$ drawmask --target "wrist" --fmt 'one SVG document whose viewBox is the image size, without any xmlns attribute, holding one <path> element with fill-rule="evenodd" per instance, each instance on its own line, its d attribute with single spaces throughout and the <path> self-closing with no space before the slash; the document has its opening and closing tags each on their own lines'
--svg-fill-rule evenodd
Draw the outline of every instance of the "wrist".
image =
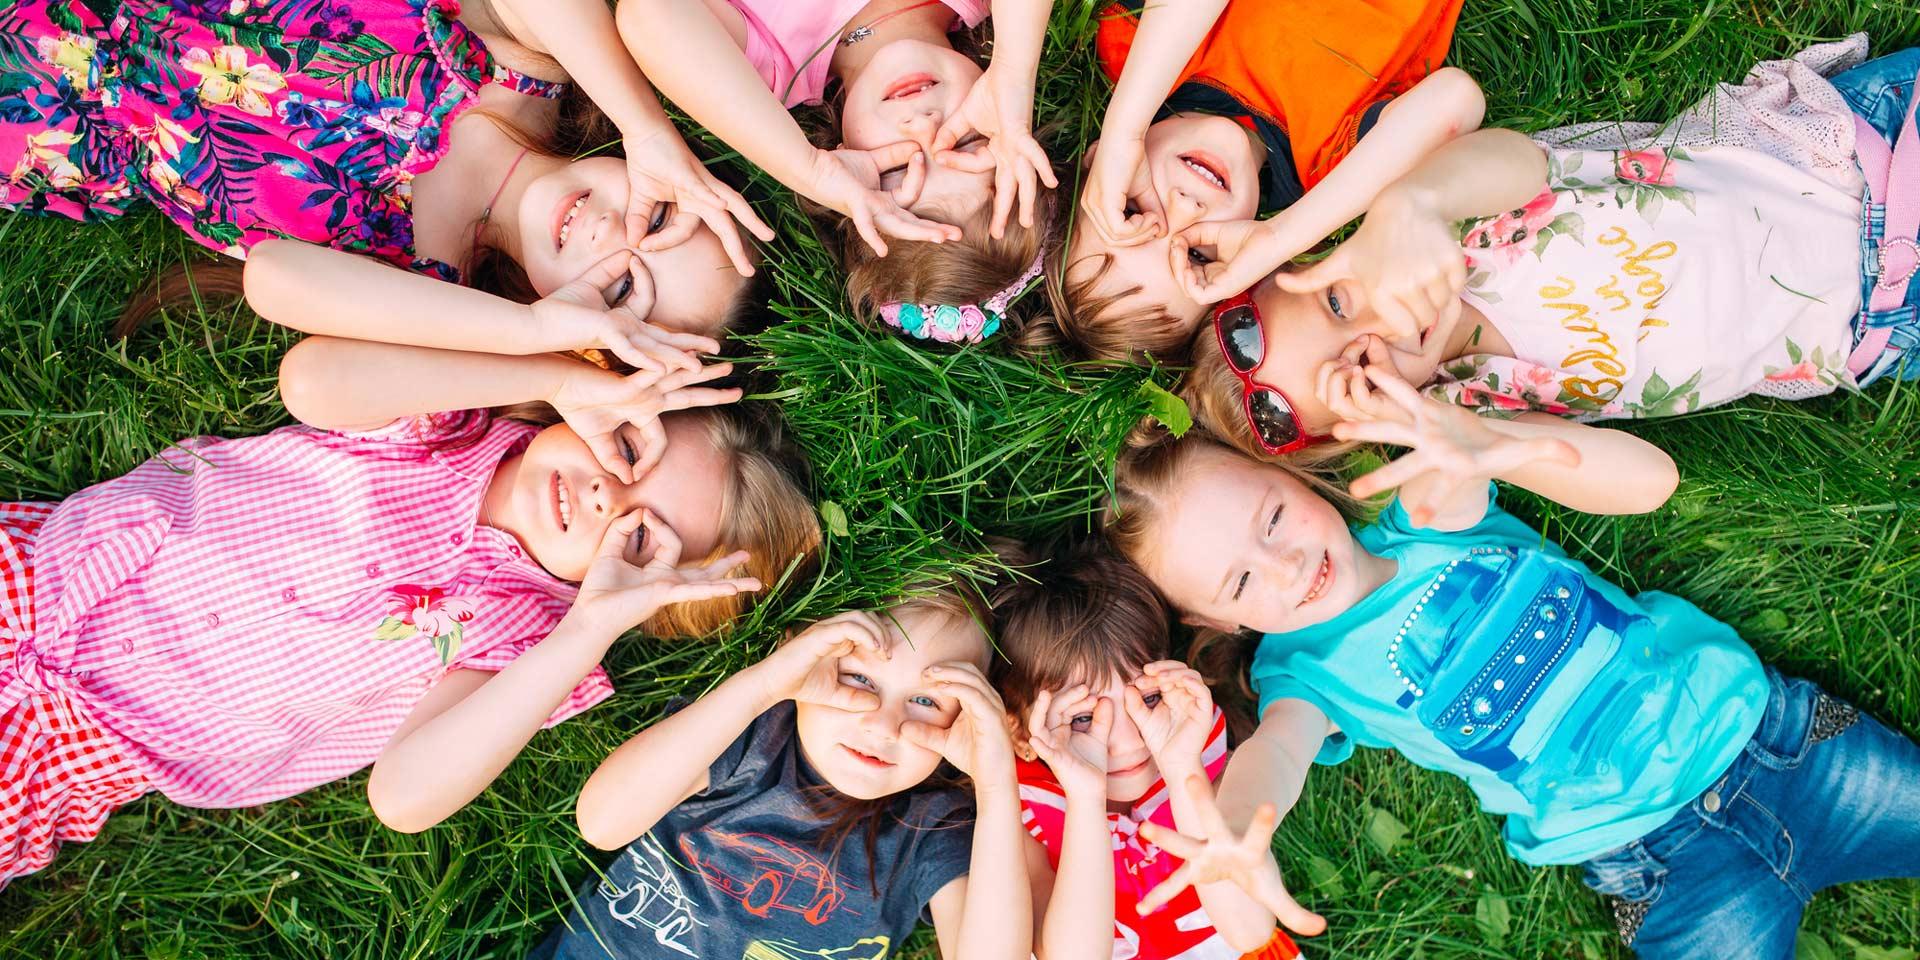
<svg viewBox="0 0 1920 960">
<path fill-rule="evenodd" d="M 746 695 L 758 714 L 766 712 L 784 701 L 792 698 L 791 692 L 782 689 L 782 685 L 776 683 L 769 677 L 762 661 L 742 669 L 723 682 L 722 686 L 735 685 Z"/>
<path fill-rule="evenodd" d="M 1377 215 L 1404 221 L 1412 219 L 1441 219 L 1441 196 L 1438 190 L 1402 179 L 1390 185 L 1381 191 L 1368 211 L 1368 217 Z"/>
<path fill-rule="evenodd" d="M 1155 757 L 1156 763 L 1160 770 L 1162 779 L 1170 788 L 1194 775 L 1205 775 L 1204 767 L 1197 756 L 1188 756 L 1183 754 L 1178 756 Z"/>
<path fill-rule="evenodd" d="M 592 652 L 597 660 L 624 633 L 629 625 L 618 625 L 601 616 L 589 605 L 583 605 L 576 601 L 549 635 L 541 641 L 543 645 L 556 644 L 569 647 L 576 646 Z"/>
</svg>

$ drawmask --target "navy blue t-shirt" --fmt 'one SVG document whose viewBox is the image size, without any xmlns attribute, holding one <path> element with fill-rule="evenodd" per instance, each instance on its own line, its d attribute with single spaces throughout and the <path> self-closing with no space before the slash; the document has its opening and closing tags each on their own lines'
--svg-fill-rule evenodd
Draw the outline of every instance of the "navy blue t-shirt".
<svg viewBox="0 0 1920 960">
<path fill-rule="evenodd" d="M 823 842 L 830 823 L 815 797 L 830 789 L 804 759 L 795 731 L 793 704 L 786 702 L 760 716 L 709 768 L 709 787 L 673 809 L 607 867 L 605 880 L 590 880 L 578 894 L 574 911 L 531 955 L 542 960 L 632 960 L 675 957 L 703 960 L 884 960 L 894 955 L 939 889 L 968 872 L 974 816 L 969 795 L 959 789 L 927 787 L 899 795 L 876 818 L 880 827 L 869 858 L 865 821 L 849 832 L 836 853 Z"/>
</svg>

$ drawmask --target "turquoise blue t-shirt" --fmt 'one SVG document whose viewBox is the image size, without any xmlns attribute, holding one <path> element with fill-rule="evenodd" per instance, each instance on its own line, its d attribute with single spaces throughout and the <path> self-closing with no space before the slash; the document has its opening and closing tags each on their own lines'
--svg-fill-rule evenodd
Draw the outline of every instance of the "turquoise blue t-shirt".
<svg viewBox="0 0 1920 960">
<path fill-rule="evenodd" d="M 1646 834 L 1711 785 L 1753 736 L 1765 707 L 1769 687 L 1757 657 L 1735 631 L 1680 598 L 1654 591 L 1629 597 L 1492 502 L 1482 523 L 1454 534 L 1414 528 L 1397 501 L 1377 523 L 1354 531 L 1363 549 L 1398 562 L 1395 578 L 1340 615 L 1319 625 L 1261 639 L 1250 676 L 1262 710 L 1278 699 L 1297 698 L 1318 706 L 1341 730 L 1324 743 L 1316 762 L 1335 765 L 1351 755 L 1354 744 L 1395 748 L 1415 764 L 1463 777 L 1489 813 L 1505 816 L 1505 840 L 1514 857 L 1529 864 L 1578 863 Z"/>
</svg>

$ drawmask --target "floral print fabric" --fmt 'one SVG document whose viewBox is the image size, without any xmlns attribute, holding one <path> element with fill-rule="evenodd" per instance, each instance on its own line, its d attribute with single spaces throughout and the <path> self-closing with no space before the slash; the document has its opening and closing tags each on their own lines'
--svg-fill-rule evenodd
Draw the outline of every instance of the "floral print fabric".
<svg viewBox="0 0 1920 960">
<path fill-rule="evenodd" d="M 0 206 L 88 221 L 119 216 L 137 200 L 149 201 L 203 245 L 238 258 L 263 238 L 291 237 L 457 279 L 452 267 L 414 257 L 410 180 L 433 166 L 446 149 L 445 131 L 487 82 L 503 82 L 530 96 L 557 97 L 563 85 L 523 77 L 494 64 L 479 40 L 458 23 L 456 0 L 128 0 L 107 26 L 76 0 L 0 0 Z"/>
<path fill-rule="evenodd" d="M 1523 207 L 1459 226 L 1469 265 L 1467 296 L 1509 343 L 1515 356 L 1473 354 L 1443 363 L 1429 394 L 1492 414 L 1540 411 L 1587 420 L 1680 415 L 1756 393 L 1800 399 L 1855 385 L 1845 365 L 1853 344 L 1852 319 L 1859 309 L 1861 194 L 1757 150 L 1727 145 L 1680 147 L 1623 144 L 1614 149 L 1548 147 L 1548 187 Z"/>
</svg>

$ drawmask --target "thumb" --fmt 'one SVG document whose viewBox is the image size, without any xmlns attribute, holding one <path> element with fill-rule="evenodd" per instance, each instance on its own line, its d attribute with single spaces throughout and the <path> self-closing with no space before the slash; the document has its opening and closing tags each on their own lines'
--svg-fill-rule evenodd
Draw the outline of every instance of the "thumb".
<svg viewBox="0 0 1920 960">
<path fill-rule="evenodd" d="M 944 756 L 949 730 L 941 728 L 919 721 L 905 721 L 900 728 L 900 737 L 913 745 Z"/>
<path fill-rule="evenodd" d="M 648 510 L 633 510 L 614 519 L 603 534 L 597 554 L 597 559 L 619 559 L 623 557 L 626 543 L 631 534 L 647 520 Z"/>
<path fill-rule="evenodd" d="M 883 172 L 892 168 L 908 164 L 914 156 L 920 155 L 921 151 L 919 144 L 910 140 L 902 140 L 894 143 L 870 149 L 866 152 L 878 171 Z"/>
<path fill-rule="evenodd" d="M 1274 285 L 1281 290 L 1292 293 L 1311 293 L 1327 288 L 1337 281 L 1352 276 L 1343 247 L 1336 250 L 1326 258 L 1302 270 L 1277 273 L 1273 276 Z"/>
<path fill-rule="evenodd" d="M 594 293 L 597 302 L 599 291 L 613 283 L 617 278 L 631 270 L 633 256 L 630 250 L 623 248 L 607 255 L 567 286 L 572 287 L 581 286 Z"/>
</svg>

